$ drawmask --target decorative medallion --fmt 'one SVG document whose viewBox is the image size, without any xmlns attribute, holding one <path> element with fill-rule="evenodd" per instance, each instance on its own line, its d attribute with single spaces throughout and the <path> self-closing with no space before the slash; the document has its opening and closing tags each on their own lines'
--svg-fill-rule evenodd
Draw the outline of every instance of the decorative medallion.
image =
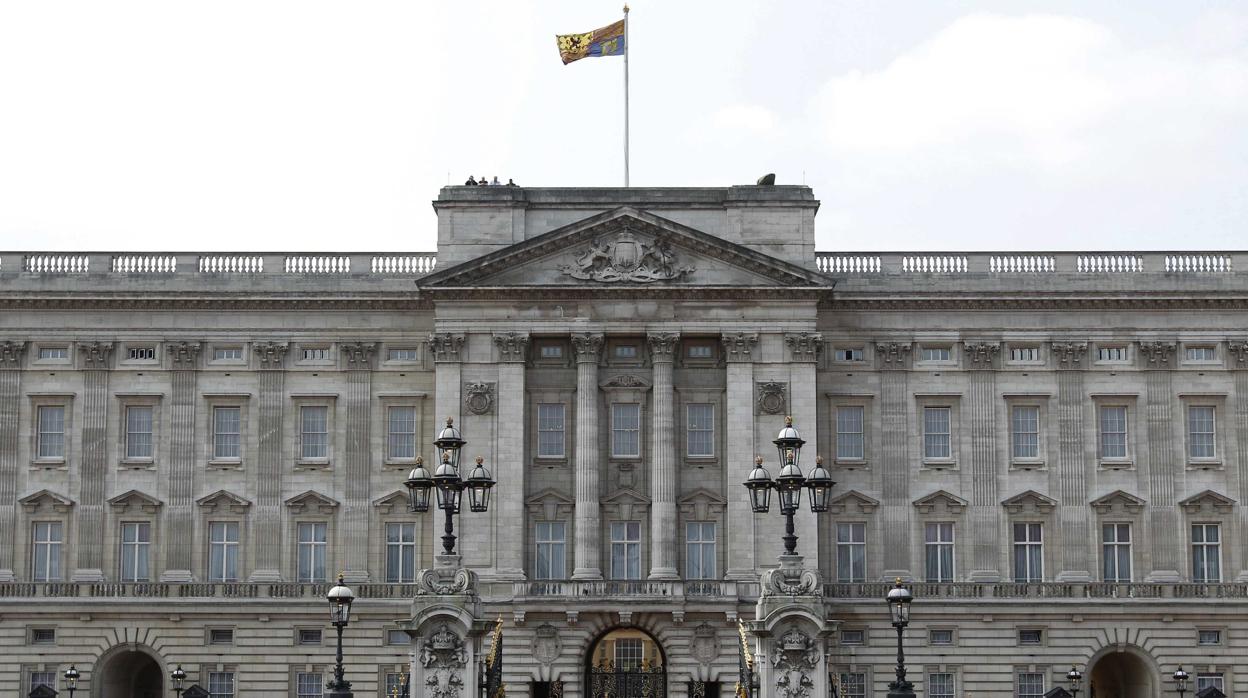
<svg viewBox="0 0 1248 698">
<path fill-rule="evenodd" d="M 669 242 L 658 238 L 651 244 L 643 242 L 626 229 L 612 241 L 608 242 L 601 238 L 594 241 L 589 250 L 576 257 L 572 263 L 560 267 L 559 271 L 577 279 L 609 283 L 618 282 L 649 283 L 657 281 L 675 281 L 694 271 L 693 266 L 678 266 L 675 254 Z"/>
<path fill-rule="evenodd" d="M 466 385 L 464 403 L 468 412 L 474 415 L 483 415 L 488 414 L 493 410 L 495 383 L 475 382 Z"/>
<path fill-rule="evenodd" d="M 812 675 L 819 665 L 819 649 L 810 637 L 793 626 L 773 644 L 772 663 L 774 668 L 776 693 L 780 698 L 812 698 L 815 685 Z"/>
<path fill-rule="evenodd" d="M 443 622 L 433 634 L 426 638 L 422 638 L 419 644 L 418 659 L 424 668 L 425 682 L 425 697 L 430 698 L 459 698 L 463 689 L 465 668 L 468 660 L 468 655 L 464 642 Z"/>
<path fill-rule="evenodd" d="M 719 656 L 719 642 L 715 628 L 707 623 L 702 623 L 695 629 L 690 651 L 693 657 L 702 664 L 709 665 Z"/>
<path fill-rule="evenodd" d="M 532 645 L 532 654 L 540 663 L 549 665 L 561 655 L 562 645 L 558 631 L 555 627 L 549 624 L 543 624 L 537 628 Z"/>
<path fill-rule="evenodd" d="M 758 395 L 757 403 L 759 414 L 780 414 L 785 413 L 787 384 L 782 382 L 762 382 L 757 384 Z"/>
</svg>

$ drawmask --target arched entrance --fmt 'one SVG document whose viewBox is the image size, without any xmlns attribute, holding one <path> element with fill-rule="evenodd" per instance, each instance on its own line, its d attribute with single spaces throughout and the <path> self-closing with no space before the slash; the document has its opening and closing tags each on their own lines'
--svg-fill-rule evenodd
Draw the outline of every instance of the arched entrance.
<svg viewBox="0 0 1248 698">
<path fill-rule="evenodd" d="M 97 664 L 93 681 L 95 698 L 164 698 L 162 667 L 153 654 L 142 648 L 118 647 L 105 654 Z"/>
<path fill-rule="evenodd" d="M 589 688 L 587 696 L 609 696 L 613 698 L 666 698 L 666 661 L 661 645 L 646 632 L 635 628 L 617 628 L 604 634 L 593 644 L 587 657 L 586 684 Z"/>
<path fill-rule="evenodd" d="M 1158 698 L 1160 695 L 1155 674 L 1150 662 L 1143 656 L 1134 651 L 1111 649 L 1091 662 L 1090 679 L 1090 698 Z"/>
</svg>

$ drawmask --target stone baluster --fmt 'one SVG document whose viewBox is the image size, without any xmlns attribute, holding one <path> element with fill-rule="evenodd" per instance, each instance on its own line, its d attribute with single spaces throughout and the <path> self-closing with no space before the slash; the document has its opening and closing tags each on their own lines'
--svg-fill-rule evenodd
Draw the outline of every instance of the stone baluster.
<svg viewBox="0 0 1248 698">
<path fill-rule="evenodd" d="M 600 454 L 598 432 L 598 362 L 604 339 L 602 334 L 573 334 L 572 339 L 577 365 L 577 399 L 575 477 L 575 547 L 573 580 L 595 580 L 602 579 L 600 551 L 601 521 L 600 516 Z"/>
<path fill-rule="evenodd" d="M 651 535 L 652 547 L 650 580 L 677 579 L 677 528 L 675 495 L 678 484 L 678 474 L 675 462 L 676 436 L 673 414 L 674 395 L 672 382 L 674 353 L 679 345 L 679 333 L 656 333 L 647 336 L 653 370 L 653 419 L 650 432 L 652 441 L 651 456 L 652 461 L 649 479 L 651 500 Z"/>
</svg>

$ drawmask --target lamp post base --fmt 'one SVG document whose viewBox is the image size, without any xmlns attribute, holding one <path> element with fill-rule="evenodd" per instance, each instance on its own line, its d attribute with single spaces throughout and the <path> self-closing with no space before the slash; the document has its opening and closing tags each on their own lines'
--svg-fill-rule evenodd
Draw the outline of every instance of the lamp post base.
<svg viewBox="0 0 1248 698">
<path fill-rule="evenodd" d="M 889 683 L 889 691 L 886 698 L 915 698 L 916 695 L 913 690 L 913 685 L 910 681 L 894 682 Z"/>
<path fill-rule="evenodd" d="M 322 696 L 325 698 L 353 698 L 353 694 L 351 690 L 347 689 L 327 689 Z"/>
</svg>

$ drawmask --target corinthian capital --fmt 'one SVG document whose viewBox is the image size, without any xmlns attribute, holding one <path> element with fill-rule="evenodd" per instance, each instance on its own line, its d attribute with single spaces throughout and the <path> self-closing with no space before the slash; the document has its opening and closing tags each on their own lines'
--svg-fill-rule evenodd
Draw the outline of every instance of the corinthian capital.
<svg viewBox="0 0 1248 698">
<path fill-rule="evenodd" d="M 180 341 L 182 342 L 171 342 L 166 345 L 166 350 L 171 362 L 172 368 L 176 370 L 185 370 L 197 368 L 198 360 L 201 349 L 201 342 Z"/>
<path fill-rule="evenodd" d="M 289 343 L 283 342 L 260 342 L 253 345 L 252 349 L 261 369 L 268 370 L 277 370 L 283 368 L 285 357 L 289 349 Z"/>
<path fill-rule="evenodd" d="M 969 366 L 976 369 L 987 369 L 992 368 L 994 362 L 1000 351 L 1000 342 L 964 342 L 964 350 Z"/>
<path fill-rule="evenodd" d="M 114 346 L 112 342 L 91 342 L 79 344 L 79 348 L 83 355 L 84 364 L 84 368 L 91 369 L 105 369 L 110 368 L 110 360 L 112 352 Z"/>
<path fill-rule="evenodd" d="M 675 350 L 678 345 L 680 337 L 679 333 L 656 333 L 647 335 L 647 340 L 650 352 L 652 362 L 672 362 L 674 357 Z"/>
<path fill-rule="evenodd" d="M 752 362 L 754 358 L 752 353 L 758 342 L 758 335 L 754 333 L 736 333 L 722 335 L 721 340 L 724 350 L 725 357 L 727 362 Z"/>
<path fill-rule="evenodd" d="M 571 339 L 577 363 L 597 363 L 599 359 L 604 341 L 604 335 L 600 334 L 590 334 L 585 333 L 571 335 Z"/>
<path fill-rule="evenodd" d="M 821 334 L 815 333 L 802 332 L 786 334 L 784 339 L 785 343 L 789 348 L 791 361 L 798 362 L 816 362 L 823 347 L 823 339 Z"/>
<path fill-rule="evenodd" d="M 525 361 L 530 338 L 528 334 L 515 332 L 493 334 L 493 340 L 499 352 L 500 361 L 512 363 Z"/>
<path fill-rule="evenodd" d="M 0 343 L 0 369 L 19 369 L 22 365 L 22 360 L 26 346 L 26 342 L 22 341 L 5 341 Z"/>
<path fill-rule="evenodd" d="M 444 333 L 434 333 L 429 336 L 429 344 L 434 356 L 435 362 L 456 362 L 461 360 L 460 353 L 466 339 L 464 334 Z"/>
</svg>

